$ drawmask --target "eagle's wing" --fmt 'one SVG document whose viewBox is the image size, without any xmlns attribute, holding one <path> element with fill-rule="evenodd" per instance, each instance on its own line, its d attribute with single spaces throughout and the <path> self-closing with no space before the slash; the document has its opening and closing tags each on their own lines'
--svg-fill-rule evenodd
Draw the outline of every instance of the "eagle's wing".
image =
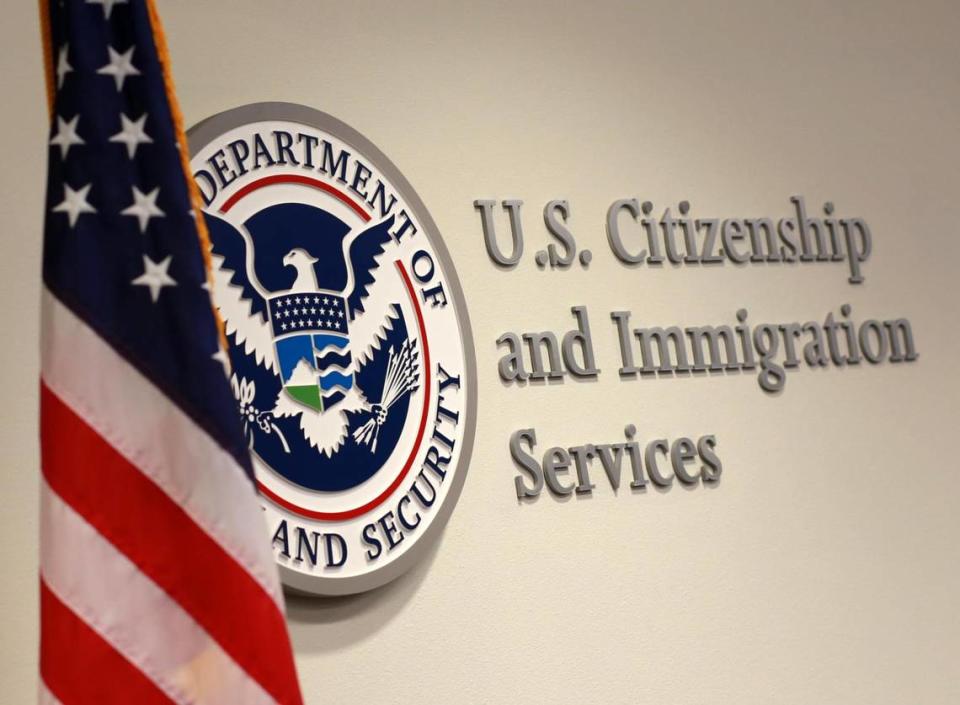
<svg viewBox="0 0 960 705">
<path fill-rule="evenodd" d="M 350 337 L 352 345 L 354 369 L 369 359 L 380 346 L 399 317 L 395 299 L 382 287 L 377 287 L 374 271 L 380 268 L 394 268 L 393 256 L 397 246 L 389 233 L 395 218 L 392 216 L 360 233 L 350 244 L 348 260 L 352 269 L 353 288 L 348 297 L 347 301 L 350 318 Z M 394 274 L 385 270 L 384 275 Z"/>
<path fill-rule="evenodd" d="M 224 323 L 226 333 L 234 335 L 236 344 L 247 354 L 253 354 L 257 363 L 270 370 L 275 374 L 279 374 L 274 357 L 271 332 L 267 314 L 267 303 L 253 278 L 252 254 L 244 235 L 228 222 L 210 214 L 205 214 L 205 219 L 211 238 L 214 287 L 214 299 Z"/>
</svg>

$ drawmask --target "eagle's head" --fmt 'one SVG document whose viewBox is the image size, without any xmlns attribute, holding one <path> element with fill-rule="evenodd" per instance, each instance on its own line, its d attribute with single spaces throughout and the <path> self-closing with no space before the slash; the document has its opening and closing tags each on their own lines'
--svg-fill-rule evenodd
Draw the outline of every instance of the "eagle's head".
<svg viewBox="0 0 960 705">
<path fill-rule="evenodd" d="M 303 266 L 310 266 L 319 261 L 310 255 L 307 251 L 301 248 L 294 248 L 285 255 L 282 261 L 285 266 L 291 266 L 299 270 Z"/>
</svg>

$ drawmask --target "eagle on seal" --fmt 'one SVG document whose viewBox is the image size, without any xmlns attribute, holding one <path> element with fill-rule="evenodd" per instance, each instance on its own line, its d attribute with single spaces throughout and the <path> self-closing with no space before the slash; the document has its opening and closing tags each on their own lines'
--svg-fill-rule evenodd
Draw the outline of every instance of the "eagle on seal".
<svg viewBox="0 0 960 705">
<path fill-rule="evenodd" d="M 308 227 L 322 215 L 343 224 L 324 212 L 303 204 L 283 204 L 262 210 L 238 226 L 208 212 L 205 218 L 211 235 L 214 300 L 234 345 L 279 379 L 281 387 L 271 409 L 263 414 L 267 418 L 299 417 L 300 429 L 311 446 L 330 458 L 347 439 L 349 420 L 346 412 L 368 412 L 370 417 L 353 436 L 375 452 L 377 431 L 386 419 L 390 405 L 400 396 L 417 390 L 419 378 L 417 343 L 407 339 L 398 350 L 390 349 L 381 399 L 371 403 L 357 383 L 356 374 L 378 352 L 402 314 L 386 288 L 377 286 L 376 272 L 382 264 L 392 262 L 396 244 L 390 234 L 394 219 L 392 215 L 373 225 L 345 231 L 340 242 L 324 233 L 295 233 L 296 246 L 288 246 L 291 237 L 254 238 L 257 229 L 274 229 L 269 212 L 280 213 L 282 222 Z M 280 287 L 268 289 L 261 280 L 262 273 Z"/>
</svg>

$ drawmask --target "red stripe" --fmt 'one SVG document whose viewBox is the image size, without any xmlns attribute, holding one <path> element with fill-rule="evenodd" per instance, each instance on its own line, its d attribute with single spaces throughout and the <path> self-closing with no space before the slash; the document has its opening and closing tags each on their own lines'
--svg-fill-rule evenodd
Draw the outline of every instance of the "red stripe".
<svg viewBox="0 0 960 705">
<path fill-rule="evenodd" d="M 324 512 L 306 509 L 295 504 L 278 495 L 263 483 L 258 481 L 258 487 L 261 493 L 277 504 L 301 516 L 324 521 L 341 521 L 361 516 L 378 506 L 392 494 L 408 475 L 423 439 L 427 423 L 430 402 L 431 380 L 431 371 L 430 354 L 422 311 L 408 273 L 400 260 L 396 260 L 395 264 L 402 278 L 415 311 L 423 354 L 424 376 L 424 401 L 416 439 L 410 454 L 400 472 L 387 488 L 376 497 L 359 507 L 338 512 Z"/>
<path fill-rule="evenodd" d="M 331 185 L 316 179 L 301 175 L 281 174 L 261 178 L 242 187 L 226 200 L 220 209 L 220 213 L 226 213 L 240 200 L 254 191 L 267 186 L 283 183 L 294 183 L 304 185 L 321 190 L 335 197 L 349 207 L 366 222 L 371 219 L 371 215 L 365 211 L 362 207 L 346 195 Z"/>
<path fill-rule="evenodd" d="M 123 457 L 54 394 L 45 384 L 41 384 L 41 439 L 43 472 L 51 488 L 188 612 L 254 680 L 281 704 L 302 704 L 284 617 L 276 604 L 260 585 L 153 482 Z"/>
<path fill-rule="evenodd" d="M 41 580 L 40 593 L 41 631 L 40 673 L 49 690 L 61 703 L 72 705 L 155 705 L 168 705 L 173 702 L 142 672 L 125 658 L 63 603 Z"/>
</svg>

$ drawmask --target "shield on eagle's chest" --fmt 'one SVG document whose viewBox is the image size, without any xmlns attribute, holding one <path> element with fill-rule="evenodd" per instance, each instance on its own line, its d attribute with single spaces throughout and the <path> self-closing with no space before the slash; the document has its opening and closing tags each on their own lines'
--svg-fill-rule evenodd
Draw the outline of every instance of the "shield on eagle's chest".
<svg viewBox="0 0 960 705">
<path fill-rule="evenodd" d="M 270 298 L 269 305 L 277 362 L 280 370 L 284 392 L 301 405 L 321 413 L 332 408 L 345 397 L 354 384 L 345 298 L 336 293 L 319 292 L 292 292 Z"/>
</svg>

